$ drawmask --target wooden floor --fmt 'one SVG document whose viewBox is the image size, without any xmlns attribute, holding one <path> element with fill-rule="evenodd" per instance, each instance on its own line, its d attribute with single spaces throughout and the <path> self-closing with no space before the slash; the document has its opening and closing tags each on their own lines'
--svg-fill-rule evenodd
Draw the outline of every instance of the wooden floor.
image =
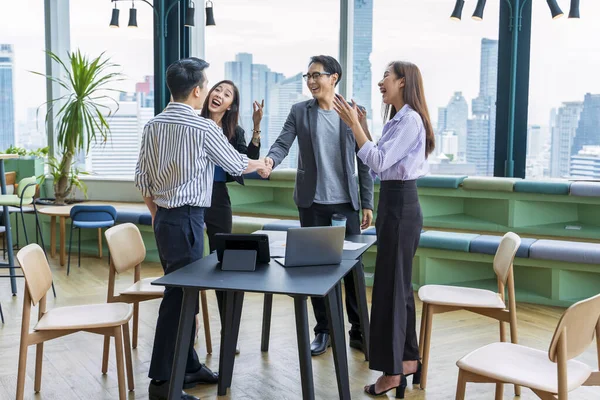
<svg viewBox="0 0 600 400">
<path fill-rule="evenodd" d="M 293 308 L 293 303 L 289 297 L 275 296 L 270 351 L 267 355 L 260 352 L 260 337 L 262 306 L 262 296 L 253 294 L 246 294 L 239 343 L 241 354 L 236 357 L 232 387 L 224 399 L 264 400 L 271 399 L 301 399 L 301 390 Z M 82 333 L 67 337 L 46 343 L 43 369 L 42 392 L 35 396 L 33 391 L 34 347 L 29 349 L 25 398 L 32 399 L 89 400 L 118 398 L 115 368 L 113 352 L 108 374 L 104 376 L 100 373 L 102 338 L 96 335 Z M 435 315 L 432 344 L 428 390 L 409 389 L 405 398 L 435 400 L 454 399 L 457 376 L 456 360 L 471 350 L 498 339 L 498 325 L 487 318 L 464 312 Z M 106 298 L 107 259 L 83 257 L 81 269 L 74 268 L 68 278 L 64 267 L 59 267 L 56 260 L 51 261 L 58 297 L 49 296 L 48 307 L 104 302 Z M 22 304 L 23 280 L 18 279 L 19 295 L 12 298 L 8 279 L 0 279 L 0 299 L 7 323 L 0 327 L 0 399 L 14 399 L 16 391 L 16 376 Z M 562 309 L 520 304 L 518 308 L 520 343 L 546 351 Z M 136 391 L 128 393 L 130 399 L 147 399 L 147 375 L 159 300 L 141 304 L 139 344 L 133 355 L 136 384 Z M 321 399 L 334 399 L 338 397 L 331 351 L 312 359 L 316 398 Z M 361 353 L 348 347 L 351 390 L 354 399 L 369 398 L 362 392 L 363 385 L 374 381 L 379 373 L 370 370 Z M 214 370 L 218 369 L 219 332 L 220 328 L 214 293 L 209 293 L 210 317 L 214 354 L 207 356 L 202 328 L 196 347 L 201 360 Z M 469 384 L 466 399 L 494 399 L 493 385 Z M 584 388 L 571 393 L 570 399 L 600 399 L 600 388 Z M 217 385 L 195 388 L 189 392 L 205 399 L 217 399 Z M 143 267 L 143 277 L 162 275 L 161 265 L 149 263 Z M 592 365 L 596 365 L 595 351 L 592 346 L 580 359 Z M 132 275 L 126 273 L 118 282 L 118 287 L 127 287 L 132 280 Z M 531 391 L 524 389 L 521 399 L 536 399 Z M 505 388 L 505 399 L 513 399 L 512 387 Z M 420 304 L 416 305 L 420 316 Z M 32 319 L 38 313 L 32 312 Z"/>
</svg>

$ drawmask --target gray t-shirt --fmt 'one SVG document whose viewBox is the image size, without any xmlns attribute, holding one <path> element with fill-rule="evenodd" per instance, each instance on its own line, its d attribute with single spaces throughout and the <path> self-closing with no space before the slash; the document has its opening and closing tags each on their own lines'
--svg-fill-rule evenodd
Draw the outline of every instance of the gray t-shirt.
<svg viewBox="0 0 600 400">
<path fill-rule="evenodd" d="M 324 204 L 339 204 L 351 202 L 344 176 L 340 144 L 340 119 L 335 110 L 323 110 L 319 108 L 318 112 L 317 127 L 317 132 L 314 136 L 316 152 L 315 156 L 317 167 L 317 182 L 315 198 L 315 203 Z"/>
</svg>

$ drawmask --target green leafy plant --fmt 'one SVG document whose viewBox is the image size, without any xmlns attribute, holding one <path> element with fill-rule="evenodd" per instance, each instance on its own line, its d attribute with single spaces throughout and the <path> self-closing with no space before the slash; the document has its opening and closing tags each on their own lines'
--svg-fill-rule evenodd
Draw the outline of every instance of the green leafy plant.
<svg viewBox="0 0 600 400">
<path fill-rule="evenodd" d="M 68 94 L 48 101 L 46 119 L 53 113 L 56 122 L 55 134 L 59 148 L 57 152 L 61 158 L 48 157 L 49 174 L 54 178 L 55 204 L 64 204 L 74 188 L 79 188 L 86 194 L 85 184 L 78 177 L 84 173 L 73 164 L 74 158 L 78 153 L 83 151 L 88 154 L 91 144 L 99 141 L 105 144 L 110 134 L 110 128 L 107 119 L 119 109 L 119 103 L 113 98 L 108 96 L 107 92 L 122 92 L 108 86 L 125 78 L 120 72 L 110 72 L 119 65 L 112 63 L 102 54 L 95 58 L 90 58 L 78 50 L 73 53 L 68 53 L 68 66 L 55 53 L 48 52 L 49 57 L 61 66 L 61 70 L 65 77 L 52 76 L 36 72 L 35 74 L 43 76 L 64 88 Z M 114 109 L 109 106 L 107 102 L 115 104 Z"/>
<path fill-rule="evenodd" d="M 27 150 L 23 148 L 14 146 L 14 145 L 9 146 L 4 153 L 7 154 L 18 154 L 19 156 L 23 156 L 27 155 Z"/>
</svg>

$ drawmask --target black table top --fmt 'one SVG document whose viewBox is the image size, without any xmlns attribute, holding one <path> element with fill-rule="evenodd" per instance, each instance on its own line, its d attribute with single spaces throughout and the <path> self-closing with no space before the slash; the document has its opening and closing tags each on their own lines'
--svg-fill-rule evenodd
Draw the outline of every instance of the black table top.
<svg viewBox="0 0 600 400">
<path fill-rule="evenodd" d="M 215 252 L 208 256 L 160 278 L 152 282 L 153 285 L 182 287 L 187 288 L 208 289 L 293 295 L 312 296 L 323 297 L 356 265 L 357 260 L 345 260 L 338 265 L 329 265 L 305 267 L 284 267 L 272 260 L 269 264 L 258 264 L 256 270 L 251 272 L 239 271 L 222 271 Z"/>
</svg>

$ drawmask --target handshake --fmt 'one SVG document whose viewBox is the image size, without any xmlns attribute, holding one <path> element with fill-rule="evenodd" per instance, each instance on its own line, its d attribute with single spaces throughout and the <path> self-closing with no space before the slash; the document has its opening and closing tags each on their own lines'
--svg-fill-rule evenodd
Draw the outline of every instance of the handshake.
<svg viewBox="0 0 600 400">
<path fill-rule="evenodd" d="M 272 171 L 274 164 L 273 160 L 269 157 L 265 157 L 264 159 L 256 161 L 256 166 L 257 164 L 256 170 L 259 175 L 264 179 L 267 179 L 270 175 Z"/>
</svg>

